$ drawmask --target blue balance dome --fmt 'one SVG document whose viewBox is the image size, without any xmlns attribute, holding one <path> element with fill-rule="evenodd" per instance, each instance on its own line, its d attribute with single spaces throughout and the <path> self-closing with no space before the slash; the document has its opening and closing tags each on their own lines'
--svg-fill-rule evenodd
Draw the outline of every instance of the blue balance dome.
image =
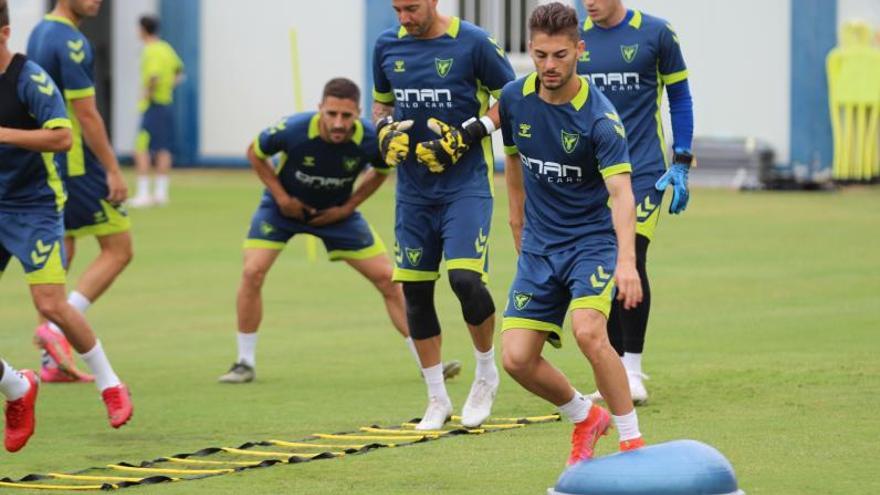
<svg viewBox="0 0 880 495">
<path fill-rule="evenodd" d="M 638 450 L 610 455 L 574 465 L 566 470 L 559 479 L 554 489 L 548 490 L 548 495 L 745 495 L 739 488 L 733 468 L 726 458 L 713 447 L 694 440 L 679 440 L 650 446 Z"/>
</svg>

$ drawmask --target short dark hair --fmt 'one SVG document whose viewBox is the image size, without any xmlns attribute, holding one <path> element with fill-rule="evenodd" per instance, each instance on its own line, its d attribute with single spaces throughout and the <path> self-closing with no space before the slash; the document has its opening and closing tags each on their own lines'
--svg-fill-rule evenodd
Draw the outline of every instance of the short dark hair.
<svg viewBox="0 0 880 495">
<path fill-rule="evenodd" d="M 328 96 L 343 99 L 349 99 L 354 101 L 359 104 L 360 102 L 360 90 L 356 83 L 346 78 L 341 77 L 332 79 L 325 84 L 323 92 L 322 100 L 327 98 Z"/>
<path fill-rule="evenodd" d="M 9 25 L 10 23 L 9 8 L 8 10 L 7 0 L 0 0 L 0 28 Z"/>
<path fill-rule="evenodd" d="M 533 36 L 536 32 L 540 32 L 550 35 L 565 34 L 576 40 L 580 39 L 578 28 L 578 19 L 576 10 L 570 6 L 557 2 L 540 5 L 534 9 L 529 19 L 530 36 Z"/>
<path fill-rule="evenodd" d="M 144 15 L 139 18 L 139 23 L 141 27 L 146 33 L 150 35 L 154 35 L 158 32 L 159 28 L 159 20 L 156 16 Z"/>
</svg>

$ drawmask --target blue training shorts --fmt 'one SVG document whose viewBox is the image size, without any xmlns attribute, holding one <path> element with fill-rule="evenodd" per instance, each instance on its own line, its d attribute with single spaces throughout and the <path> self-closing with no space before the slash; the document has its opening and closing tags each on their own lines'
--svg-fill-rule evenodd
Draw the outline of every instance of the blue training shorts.
<svg viewBox="0 0 880 495">
<path fill-rule="evenodd" d="M 66 258 L 63 239 L 64 235 L 63 219 L 60 213 L 20 213 L 0 212 L 0 276 L 13 256 L 19 260 L 26 275 L 26 279 L 30 285 L 51 284 L 66 284 Z"/>
<path fill-rule="evenodd" d="M 357 211 L 346 219 L 331 225 L 316 227 L 282 215 L 280 211 L 274 203 L 262 203 L 253 215 L 244 248 L 283 249 L 288 241 L 297 234 L 310 234 L 322 239 L 331 261 L 346 259 L 354 260 L 371 258 L 386 253 L 385 244 L 362 215 Z"/>
<path fill-rule="evenodd" d="M 163 105 L 151 103 L 142 116 L 141 125 L 136 142 L 136 151 L 143 152 L 171 151 L 174 144 L 174 119 L 171 105 Z"/>
<path fill-rule="evenodd" d="M 488 197 L 463 197 L 448 203 L 436 205 L 423 205 L 398 201 L 396 206 L 395 245 L 395 265 L 393 280 L 403 282 L 433 281 L 439 279 L 439 266 L 441 258 L 445 258 L 447 270 L 460 269 L 475 271 L 486 281 L 488 270 L 488 240 L 491 224 L 493 199 Z"/>
<path fill-rule="evenodd" d="M 519 257 L 516 274 L 510 288 L 502 325 L 502 332 L 511 329 L 523 329 L 549 332 L 548 339 L 555 347 L 561 347 L 561 329 L 567 312 L 576 309 L 595 309 L 608 317 L 615 292 L 613 275 L 616 265 L 617 251 L 615 239 L 596 237 L 585 244 L 563 251 L 545 255 L 523 252 Z"/>
</svg>

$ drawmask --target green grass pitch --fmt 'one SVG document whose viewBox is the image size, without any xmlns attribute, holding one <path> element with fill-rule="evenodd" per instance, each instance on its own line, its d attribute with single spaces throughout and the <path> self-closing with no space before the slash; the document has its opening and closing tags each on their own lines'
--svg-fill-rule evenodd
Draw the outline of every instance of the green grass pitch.
<svg viewBox="0 0 880 495">
<path fill-rule="evenodd" d="M 642 430 L 650 443 L 690 437 L 716 446 L 734 463 L 742 487 L 750 494 L 869 494 L 880 490 L 878 449 L 880 290 L 880 190 L 858 189 L 831 194 L 745 194 L 714 190 L 695 190 L 687 213 L 680 217 L 663 216 L 649 258 L 654 300 L 645 363 L 651 402 L 639 410 Z M 18 477 L 31 472 L 63 471 L 124 460 L 133 462 L 213 446 L 234 446 L 248 440 L 287 439 L 374 423 L 390 424 L 420 415 L 426 402 L 423 384 L 402 340 L 391 327 L 375 289 L 343 263 L 307 262 L 303 240 L 295 241 L 270 273 L 265 290 L 265 315 L 258 348 L 258 381 L 248 386 L 224 386 L 215 382 L 235 358 L 235 295 L 240 272 L 240 245 L 261 191 L 256 178 L 247 172 L 176 172 L 171 207 L 134 212 L 135 262 L 88 314 L 119 374 L 132 388 L 135 406 L 134 420 L 118 432 L 110 429 L 93 385 L 45 385 L 38 404 L 38 429 L 27 448 L 16 456 L 0 451 L 0 476 Z M 569 424 L 559 423 L 486 436 L 454 439 L 348 458 L 246 472 L 206 480 L 130 489 L 138 493 L 465 494 L 537 494 L 554 484 L 567 456 Z M 16 367 L 38 366 L 38 355 L 30 342 L 35 320 L 19 266 L 14 262 L 0 283 L 0 350 Z M 438 307 L 444 329 L 445 357 L 463 359 L 465 372 L 448 385 L 455 407 L 460 411 L 473 373 L 473 356 L 458 306 L 444 276 L 440 281 Z M 491 290 L 500 309 L 515 267 L 503 181 L 499 178 L 494 226 L 491 236 Z M 504 375 L 494 413 L 500 416 L 546 414 L 554 408 L 527 393 Z M 393 184 L 387 184 L 361 209 L 390 246 L 393 241 Z M 565 348 L 545 352 L 586 393 L 594 389 L 589 367 L 566 334 Z M 94 240 L 83 240 L 73 267 L 73 280 L 95 252 Z M 616 449 L 616 432 L 599 442 L 601 455 Z"/>
</svg>

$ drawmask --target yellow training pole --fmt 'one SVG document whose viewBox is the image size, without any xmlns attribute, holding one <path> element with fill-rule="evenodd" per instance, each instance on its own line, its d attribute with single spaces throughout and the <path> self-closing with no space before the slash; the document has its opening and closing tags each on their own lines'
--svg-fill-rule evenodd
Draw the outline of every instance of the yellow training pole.
<svg viewBox="0 0 880 495">
<path fill-rule="evenodd" d="M 289 33 L 291 52 L 291 64 L 294 88 L 294 108 L 297 113 L 304 111 L 302 92 L 302 80 L 299 62 L 299 55 L 297 35 L 296 29 L 291 29 Z M 311 235 L 305 235 L 307 258 L 310 262 L 317 262 L 317 238 Z"/>
</svg>

